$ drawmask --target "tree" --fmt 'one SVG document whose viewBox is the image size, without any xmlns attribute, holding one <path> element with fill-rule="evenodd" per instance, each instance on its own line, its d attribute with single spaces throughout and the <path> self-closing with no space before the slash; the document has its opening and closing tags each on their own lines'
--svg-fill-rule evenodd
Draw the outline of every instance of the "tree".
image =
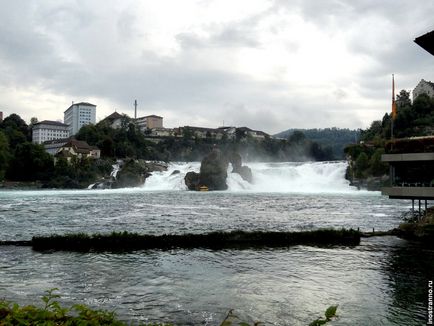
<svg viewBox="0 0 434 326">
<path fill-rule="evenodd" d="M 289 136 L 288 140 L 290 143 L 299 144 L 300 144 L 306 140 L 306 136 L 305 135 L 302 131 L 296 130 Z"/>
<path fill-rule="evenodd" d="M 364 177 L 365 173 L 365 170 L 368 168 L 369 164 L 369 160 L 368 156 L 365 152 L 361 152 L 357 158 L 355 164 L 355 174 L 357 178 L 361 178 Z"/>
<path fill-rule="evenodd" d="M 24 120 L 22 120 L 20 116 L 16 114 L 11 114 L 3 120 L 0 124 L 0 130 L 2 130 L 7 137 L 10 149 L 14 151 L 17 145 L 18 145 L 31 140 L 30 130 Z"/>
<path fill-rule="evenodd" d="M 413 105 L 413 109 L 416 114 L 418 117 L 422 117 L 429 114 L 434 111 L 434 105 L 433 101 L 427 94 L 423 93 L 424 94 L 421 94 L 414 100 Z"/>
<path fill-rule="evenodd" d="M 387 174 L 388 169 L 388 165 L 385 163 L 381 161 L 381 155 L 385 153 L 383 148 L 378 148 L 371 157 L 369 163 L 371 171 L 372 176 L 381 176 L 385 174 Z"/>
<path fill-rule="evenodd" d="M 53 160 L 50 154 L 47 153 L 42 145 L 27 142 L 22 144 L 17 145 L 14 156 L 8 169 L 6 175 L 9 180 L 27 181 L 44 180 L 48 179 L 53 169 Z"/>
<path fill-rule="evenodd" d="M 397 95 L 396 96 L 396 104 L 398 108 L 402 107 L 409 106 L 411 105 L 410 94 L 411 93 L 405 90 L 401 90 L 399 94 Z"/>
<path fill-rule="evenodd" d="M 9 147 L 8 140 L 5 134 L 1 131 L 0 132 L 0 180 L 1 182 L 4 178 L 5 173 L 7 169 L 10 158 Z"/>
<path fill-rule="evenodd" d="M 30 130 L 33 128 L 34 124 L 38 123 L 38 119 L 37 117 L 33 117 L 30 119 L 30 123 L 29 126 L 28 126 Z"/>
</svg>

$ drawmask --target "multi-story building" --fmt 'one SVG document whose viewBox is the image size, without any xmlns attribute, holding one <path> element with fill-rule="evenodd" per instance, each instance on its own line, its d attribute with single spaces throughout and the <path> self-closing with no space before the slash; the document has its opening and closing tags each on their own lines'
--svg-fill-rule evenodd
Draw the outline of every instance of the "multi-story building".
<svg viewBox="0 0 434 326">
<path fill-rule="evenodd" d="M 69 125 L 55 121 L 45 120 L 40 122 L 33 124 L 32 131 L 32 140 L 34 143 L 41 144 L 46 141 L 60 139 L 68 138 L 70 134 L 69 133 Z"/>
<path fill-rule="evenodd" d="M 155 115 L 147 115 L 149 116 L 140 117 L 136 119 L 136 123 L 139 128 L 143 131 L 147 129 L 162 128 L 163 128 L 163 118 L 159 116 Z"/>
<path fill-rule="evenodd" d="M 413 100 L 414 100 L 420 95 L 424 93 L 428 95 L 429 97 L 433 98 L 434 96 L 434 83 L 433 83 L 430 81 L 425 81 L 423 78 L 414 89 L 413 92 Z"/>
<path fill-rule="evenodd" d="M 64 112 L 64 123 L 69 125 L 69 130 L 71 136 L 76 134 L 82 126 L 90 124 L 95 124 L 96 120 L 96 105 L 84 102 L 74 103 Z"/>
</svg>

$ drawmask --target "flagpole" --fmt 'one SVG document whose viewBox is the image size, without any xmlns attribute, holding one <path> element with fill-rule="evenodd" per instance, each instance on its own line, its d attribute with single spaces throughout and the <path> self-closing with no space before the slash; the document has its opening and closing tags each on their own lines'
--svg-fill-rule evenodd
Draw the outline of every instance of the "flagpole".
<svg viewBox="0 0 434 326">
<path fill-rule="evenodd" d="M 396 112 L 395 103 L 395 91 L 394 78 L 394 74 L 392 74 L 392 106 L 391 123 L 391 140 L 393 140 L 394 136 L 393 137 L 394 127 L 394 121 Z"/>
</svg>

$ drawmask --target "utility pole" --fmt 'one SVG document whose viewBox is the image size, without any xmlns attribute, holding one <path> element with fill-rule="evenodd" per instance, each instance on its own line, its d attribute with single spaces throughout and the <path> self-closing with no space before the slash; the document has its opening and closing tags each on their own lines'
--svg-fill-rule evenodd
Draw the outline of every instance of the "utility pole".
<svg viewBox="0 0 434 326">
<path fill-rule="evenodd" d="M 394 136 L 393 134 L 394 130 L 394 121 L 396 117 L 397 111 L 395 99 L 395 89 L 394 78 L 394 74 L 392 74 L 392 104 L 391 123 L 391 140 L 393 140 Z"/>
<path fill-rule="evenodd" d="M 137 100 L 135 100 L 134 103 L 135 110 L 134 113 L 134 119 L 137 119 Z"/>
</svg>

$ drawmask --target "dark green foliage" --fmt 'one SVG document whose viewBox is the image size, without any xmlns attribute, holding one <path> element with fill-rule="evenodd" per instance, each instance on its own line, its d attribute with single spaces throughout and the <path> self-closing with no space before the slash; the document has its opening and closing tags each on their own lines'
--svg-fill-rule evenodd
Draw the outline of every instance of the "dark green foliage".
<svg viewBox="0 0 434 326">
<path fill-rule="evenodd" d="M 7 136 L 9 140 L 10 149 L 14 150 L 16 146 L 27 141 L 31 141 L 31 131 L 26 123 L 22 120 L 20 116 L 16 114 L 11 114 L 3 120 L 0 124 L 0 128 Z"/>
<path fill-rule="evenodd" d="M 285 140 L 273 139 L 269 137 L 262 141 L 252 138 L 242 129 L 237 129 L 235 140 L 228 140 L 227 134 L 219 140 L 213 138 L 210 133 L 205 139 L 198 138 L 190 128 L 184 128 L 182 137 L 170 137 L 159 140 L 158 144 L 145 140 L 146 135 L 139 131 L 135 124 L 127 119 L 121 128 L 113 129 L 104 121 L 97 124 L 82 127 L 76 136 L 77 139 L 86 141 L 91 145 L 98 146 L 102 151 L 101 155 L 105 157 L 129 158 L 168 161 L 200 161 L 205 156 L 217 145 L 224 153 L 236 151 L 251 160 L 270 161 L 302 161 L 307 159 L 314 160 L 332 160 L 334 157 L 331 149 L 317 144 L 309 140 L 304 140 L 304 135 L 300 132 L 299 139 Z"/>
<path fill-rule="evenodd" d="M 1 131 L 0 132 L 0 180 L 1 182 L 4 178 L 9 163 L 10 157 L 9 145 L 8 140 L 5 134 Z"/>
<path fill-rule="evenodd" d="M 112 170 L 113 161 L 109 159 L 97 159 L 85 158 L 79 159 L 74 156 L 69 164 L 65 158 L 59 158 L 51 174 L 50 180 L 44 183 L 44 187 L 49 188 L 85 188 L 91 184 L 105 176 L 109 175 Z"/>
<path fill-rule="evenodd" d="M 347 145 L 358 141 L 360 134 L 359 130 L 342 129 L 333 127 L 335 128 L 315 129 L 289 129 L 274 136 L 285 138 L 291 137 L 294 133 L 298 132 L 302 132 L 307 139 L 319 145 L 326 152 L 328 157 L 333 157 L 336 159 L 344 159 L 344 149 Z"/>
<path fill-rule="evenodd" d="M 9 180 L 18 181 L 26 181 L 45 180 L 49 179 L 53 166 L 53 159 L 45 150 L 41 145 L 37 145 L 30 142 L 31 138 L 31 131 L 26 123 L 16 114 L 11 114 L 0 123 L 0 182 L 4 178 Z"/>
<path fill-rule="evenodd" d="M 367 146 L 364 144 L 355 144 L 349 146 L 345 148 L 345 152 L 351 163 L 348 168 L 346 178 L 350 180 L 354 177 L 359 179 L 366 178 L 372 176 L 380 177 L 388 174 L 388 164 L 381 162 L 381 155 L 385 153 L 383 147 Z"/>
<path fill-rule="evenodd" d="M 369 165 L 369 159 L 366 153 L 365 152 L 361 152 L 357 158 L 355 162 L 355 174 L 357 178 L 362 178 L 366 175 L 365 174 L 364 172 L 368 169 Z"/>
<path fill-rule="evenodd" d="M 381 161 L 381 155 L 385 152 L 383 148 L 377 148 L 371 157 L 369 161 L 369 163 L 370 173 L 374 176 L 380 176 L 384 175 L 388 173 L 388 165 L 385 163 Z"/>
<path fill-rule="evenodd" d="M 144 249 L 161 249 L 168 250 L 174 248 L 207 248 L 216 249 L 233 248 L 237 249 L 260 247 L 284 247 L 301 244 L 308 245 L 358 245 L 360 241 L 360 232 L 351 229 L 345 230 L 320 229 L 315 231 L 292 232 L 252 231 L 213 232 L 205 234 L 186 234 L 142 235 L 134 233 L 124 232 L 108 234 L 99 234 L 89 235 L 81 233 L 75 234 L 45 236 L 32 238 L 32 245 L 34 250 L 55 250 L 78 251 L 124 251 Z"/>
<path fill-rule="evenodd" d="M 6 178 L 10 180 L 26 181 L 43 180 L 48 180 L 54 165 L 52 157 L 47 153 L 42 145 L 27 142 L 17 145 L 12 159 L 11 159 L 7 173 Z"/>
<path fill-rule="evenodd" d="M 145 136 L 138 128 L 128 116 L 124 116 L 120 129 L 114 129 L 110 127 L 106 121 L 102 121 L 96 125 L 87 125 L 82 127 L 76 135 L 76 139 L 86 141 L 89 145 L 96 146 L 101 149 L 101 156 L 106 157 L 112 157 L 123 158 L 130 157 L 140 159 L 150 159 L 148 146 L 152 145 L 145 140 Z"/>
<path fill-rule="evenodd" d="M 394 138 L 404 138 L 408 137 L 429 135 L 434 134 L 434 100 L 425 94 L 419 95 L 413 102 L 413 104 L 409 101 L 407 91 L 401 91 L 397 98 L 397 116 L 394 122 Z M 376 143 L 380 140 L 384 141 L 391 138 L 391 119 L 390 115 L 386 114 L 381 121 L 374 121 L 368 129 L 362 131 L 361 140 L 368 142 L 372 142 Z"/>
<path fill-rule="evenodd" d="M 102 325 L 113 326 L 126 326 L 131 324 L 117 320 L 115 313 L 102 310 L 94 310 L 85 305 L 79 304 L 74 305 L 70 308 L 62 307 L 56 299 L 60 299 L 60 295 L 53 293 L 59 289 L 54 288 L 45 292 L 47 293 L 42 298 L 45 307 L 41 308 L 31 305 L 21 307 L 17 304 L 10 303 L 5 301 L 0 301 L 0 325 L 4 326 L 25 325 L 43 325 L 76 326 L 82 325 L 85 326 L 98 326 Z M 170 326 L 170 324 L 139 324 L 143 326 L 165 326 Z"/>
<path fill-rule="evenodd" d="M 393 123 L 394 126 L 393 131 L 394 140 L 390 140 L 392 123 L 390 114 L 385 114 L 382 120 L 373 121 L 370 127 L 361 132 L 361 144 L 347 146 L 344 151 L 351 162 L 346 173 L 346 178 L 352 180 L 355 178 L 363 179 L 371 177 L 379 177 L 388 174 L 388 165 L 381 161 L 381 156 L 384 152 L 389 153 L 403 153 L 426 152 L 434 151 L 434 142 L 430 139 L 398 139 L 419 136 L 434 135 L 434 100 L 425 94 L 419 96 L 411 103 L 408 92 L 404 90 L 399 93 L 396 100 L 397 106 L 397 116 Z"/>
<path fill-rule="evenodd" d="M 398 108 L 409 106 L 411 105 L 410 94 L 411 93 L 405 90 L 401 90 L 399 94 L 397 95 L 396 96 L 396 104 Z"/>
</svg>

